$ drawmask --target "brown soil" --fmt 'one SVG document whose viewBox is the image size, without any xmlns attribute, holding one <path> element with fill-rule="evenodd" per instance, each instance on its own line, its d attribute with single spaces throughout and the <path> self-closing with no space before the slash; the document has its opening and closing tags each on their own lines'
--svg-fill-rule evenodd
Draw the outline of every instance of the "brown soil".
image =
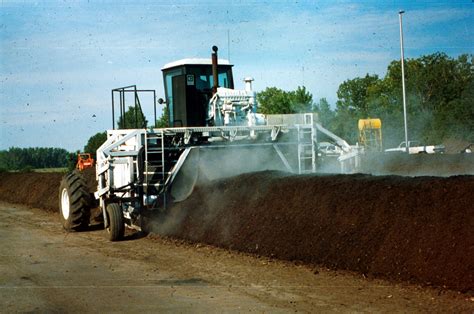
<svg viewBox="0 0 474 314">
<path fill-rule="evenodd" d="M 315 175 L 295 176 L 273 171 L 266 171 L 210 182 L 197 186 L 190 198 L 169 208 L 166 214 L 153 223 L 154 231 L 160 234 L 274 258 L 320 265 L 330 268 L 355 271 L 365 275 L 397 281 L 401 280 L 447 288 L 471 294 L 474 290 L 474 236 L 474 206 L 471 193 L 474 189 L 474 176 L 432 177 L 415 177 L 352 175 Z M 0 177 L 0 195 L 2 200 L 20 203 L 48 210 L 58 210 L 58 187 L 62 175 L 53 173 L 5 173 Z M 93 185 L 92 172 L 87 175 Z"/>
<path fill-rule="evenodd" d="M 27 205 L 32 207 L 39 208 L 49 211 L 58 211 L 59 207 L 58 206 L 59 202 L 58 195 L 59 185 L 63 174 L 59 173 L 38 173 L 34 172 L 30 173 L 8 173 L 1 173 L 0 184 L 0 196 L 1 200 L 13 203 L 18 203 Z"/>
<path fill-rule="evenodd" d="M 7 202 L 22 204 L 37 208 L 43 209 L 47 211 L 59 211 L 59 185 L 64 173 L 57 173 L 53 172 L 49 173 L 43 172 L 15 173 L 6 172 L 1 174 L 0 181 L 0 199 Z M 97 186 L 95 178 L 95 168 L 89 168 L 82 171 L 82 175 L 86 178 L 86 182 L 90 191 L 95 191 Z"/>
</svg>

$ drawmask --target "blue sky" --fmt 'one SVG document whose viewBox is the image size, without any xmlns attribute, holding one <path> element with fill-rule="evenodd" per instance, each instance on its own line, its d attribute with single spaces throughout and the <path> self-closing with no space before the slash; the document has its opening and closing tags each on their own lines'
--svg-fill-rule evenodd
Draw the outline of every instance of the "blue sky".
<svg viewBox="0 0 474 314">
<path fill-rule="evenodd" d="M 270 86 L 291 90 L 303 84 L 313 95 L 314 101 L 325 96 L 332 105 L 337 100 L 336 91 L 342 81 L 369 73 L 384 76 L 388 63 L 400 57 L 398 10 L 405 9 L 404 20 L 405 58 L 414 58 L 439 51 L 455 57 L 463 53 L 474 53 L 474 4 L 473 0 L 431 1 L 119 1 L 3 1 L 0 5 L 0 148 L 45 146 L 65 148 L 71 150 L 82 149 L 90 136 L 111 127 L 110 89 L 135 83 L 139 88 L 156 89 L 159 96 L 163 96 L 161 68 L 165 63 L 187 57 L 209 57 L 212 44 L 219 46 L 220 58 L 229 58 L 234 65 L 235 88 L 243 88 L 242 80 L 246 75 L 255 77 L 254 88 L 258 91 Z M 151 113 L 151 103 L 146 112 Z"/>
</svg>

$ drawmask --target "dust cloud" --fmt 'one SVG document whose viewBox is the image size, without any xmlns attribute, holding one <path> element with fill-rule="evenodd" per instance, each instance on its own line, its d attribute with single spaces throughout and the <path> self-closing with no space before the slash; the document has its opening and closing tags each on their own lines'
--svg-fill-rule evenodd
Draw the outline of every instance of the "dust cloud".
<svg viewBox="0 0 474 314">
<path fill-rule="evenodd" d="M 185 199 L 197 190 L 201 196 L 200 207 L 200 224 L 192 227 L 192 238 L 199 239 L 212 226 L 215 220 L 226 207 L 229 197 L 238 192 L 226 189 L 224 179 L 235 177 L 247 173 L 256 173 L 264 171 L 278 171 L 284 174 L 289 172 L 272 145 L 241 145 L 243 146 L 213 147 L 199 147 L 190 156 L 181 169 L 171 187 L 168 197 L 170 205 L 162 214 L 151 222 L 150 226 L 153 231 L 162 235 L 172 235 L 183 226 L 184 221 L 195 208 L 190 208 L 188 204 L 181 204 Z M 227 239 L 231 233 L 226 225 L 230 227 L 234 222 L 230 221 L 221 222 L 220 230 L 222 238 Z M 222 185 L 223 193 L 208 192 L 208 186 Z M 245 198 L 257 196 L 249 194 Z M 286 156 L 291 160 L 291 156 Z M 255 188 L 261 189 L 261 186 Z"/>
</svg>

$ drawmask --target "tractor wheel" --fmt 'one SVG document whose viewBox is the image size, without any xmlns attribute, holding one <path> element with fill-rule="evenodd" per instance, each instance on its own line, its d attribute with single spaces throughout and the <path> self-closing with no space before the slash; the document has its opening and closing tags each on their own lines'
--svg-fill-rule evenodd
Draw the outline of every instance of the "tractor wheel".
<svg viewBox="0 0 474 314">
<path fill-rule="evenodd" d="M 116 203 L 112 203 L 106 206 L 107 219 L 108 225 L 106 229 L 108 234 L 109 240 L 113 241 L 117 241 L 122 239 L 124 235 L 125 228 L 123 215 L 122 210 L 120 205 Z"/>
<path fill-rule="evenodd" d="M 79 172 L 75 171 L 64 176 L 60 184 L 59 193 L 59 206 L 60 216 L 63 227 L 66 231 L 77 231 L 85 229 L 89 224 L 91 203 L 92 204 L 91 196 L 87 188 L 87 184 L 82 176 Z"/>
</svg>

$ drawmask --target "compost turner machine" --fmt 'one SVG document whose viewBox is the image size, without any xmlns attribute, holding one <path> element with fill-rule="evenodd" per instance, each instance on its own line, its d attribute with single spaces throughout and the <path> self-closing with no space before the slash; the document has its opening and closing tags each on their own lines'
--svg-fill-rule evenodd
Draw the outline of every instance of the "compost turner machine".
<svg viewBox="0 0 474 314">
<path fill-rule="evenodd" d="M 139 90 L 133 85 L 112 90 L 112 113 L 113 129 L 107 131 L 107 139 L 97 151 L 96 176 L 98 187 L 94 195 L 101 209 L 110 240 L 114 241 L 123 238 L 125 226 L 142 230 L 147 213 L 166 210 L 170 203 L 184 200 L 191 194 L 197 182 L 261 170 L 280 170 L 300 174 L 317 172 L 317 135 L 319 131 L 333 138 L 341 147 L 345 153 L 341 158 L 341 163 L 353 162 L 356 155 L 346 142 L 325 129 L 317 121 L 317 115 L 313 113 L 263 116 L 257 113 L 256 95 L 252 88 L 252 78 L 245 78 L 245 90 L 234 90 L 232 67 L 227 60 L 217 60 L 217 47 L 213 47 L 212 59 L 186 59 L 167 64 L 162 68 L 166 101 L 159 99 L 158 104 L 166 103 L 169 125 L 165 128 L 145 127 L 139 94 L 153 92 L 154 103 L 156 107 L 156 93 L 150 90 Z M 60 192 L 60 201 L 63 224 L 67 230 L 76 230 L 88 224 L 87 208 L 91 203 L 90 195 L 86 195 L 83 179 L 71 174 L 62 181 Z M 135 117 L 129 125 L 125 125 L 126 99 L 129 92 L 133 96 Z M 115 128 L 115 112 L 120 112 L 121 128 Z"/>
</svg>

